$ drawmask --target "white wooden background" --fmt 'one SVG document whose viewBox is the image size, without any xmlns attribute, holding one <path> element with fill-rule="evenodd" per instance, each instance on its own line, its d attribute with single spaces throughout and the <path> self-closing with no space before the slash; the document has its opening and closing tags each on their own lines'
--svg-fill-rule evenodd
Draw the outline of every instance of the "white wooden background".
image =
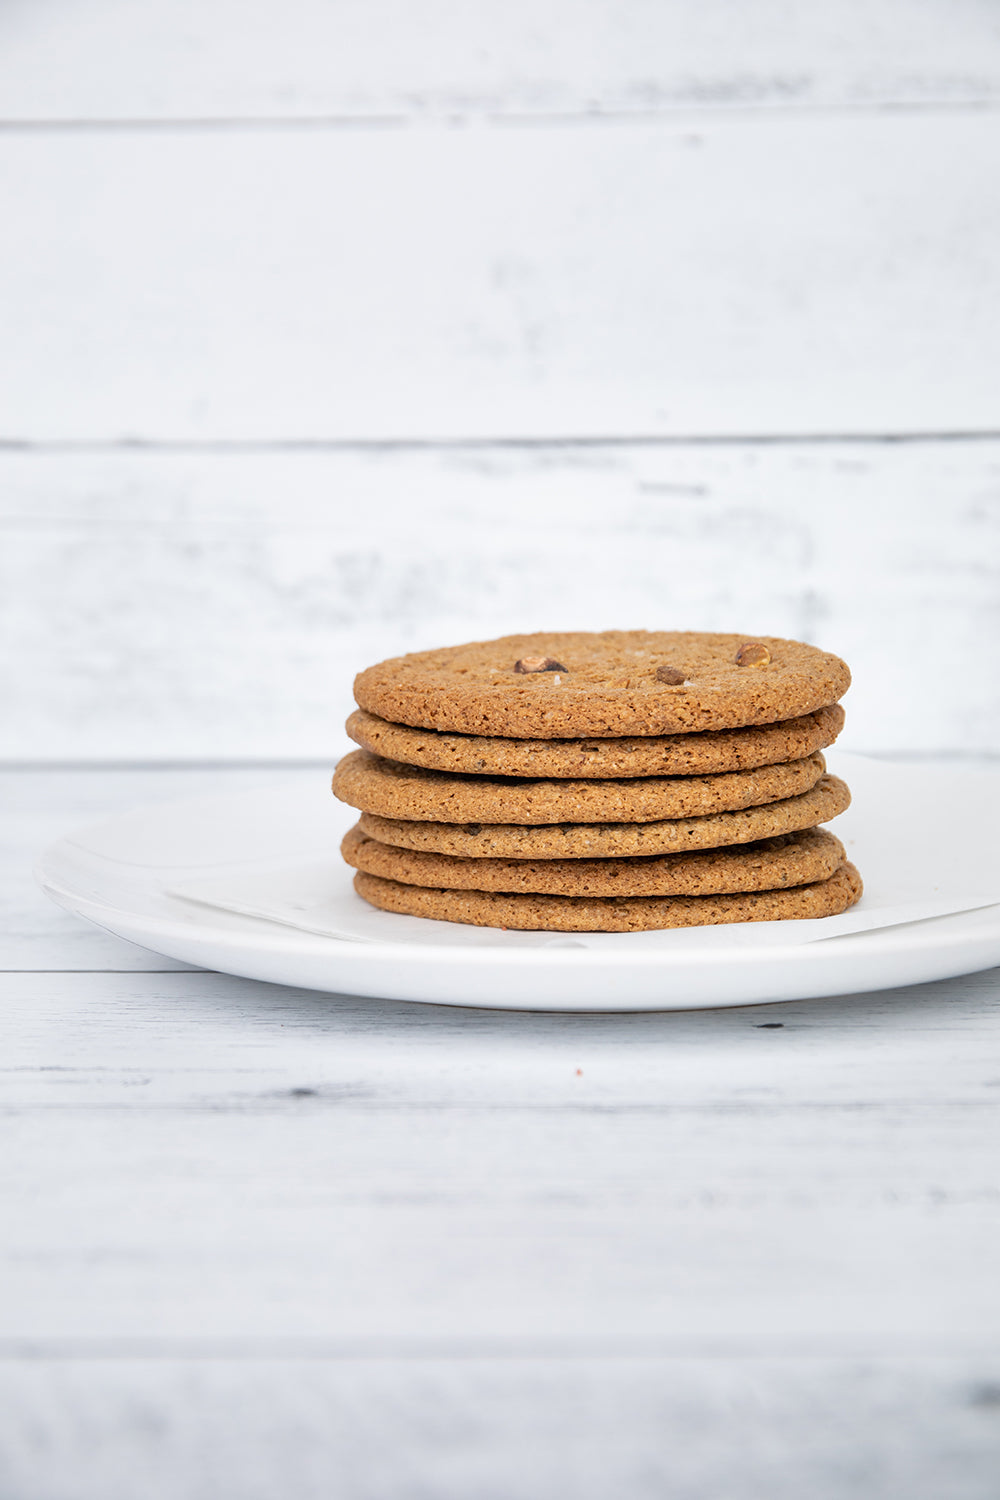
<svg viewBox="0 0 1000 1500">
<path fill-rule="evenodd" d="M 0 511 L 5 629 L 0 755 L 8 760 L 328 758 L 338 750 L 352 672 L 387 653 L 528 626 L 710 626 L 800 635 L 845 654 L 856 672 L 846 744 L 875 751 L 994 751 L 1000 741 L 996 656 L 1000 548 L 1000 12 L 991 0 L 585 0 L 377 0 L 131 0 L 23 0 L 0 11 Z"/>
<path fill-rule="evenodd" d="M 997 1500 L 1000 1454 L 998 974 L 875 995 L 698 1015 L 554 1017 L 457 1011 L 307 994 L 186 969 L 83 926 L 44 903 L 29 881 L 38 849 L 74 825 L 154 799 L 263 784 L 290 771 L 245 763 L 312 760 L 322 776 L 339 748 L 353 671 L 385 653 L 518 628 L 711 626 L 800 635 L 843 653 L 855 669 L 846 742 L 859 749 L 960 758 L 1000 747 L 996 645 L 1000 594 L 1000 8 L 990 0 L 75 0 L 6 0 L 0 9 L 0 747 L 5 846 L 0 855 L 0 1500 L 596 1500 Z"/>
</svg>

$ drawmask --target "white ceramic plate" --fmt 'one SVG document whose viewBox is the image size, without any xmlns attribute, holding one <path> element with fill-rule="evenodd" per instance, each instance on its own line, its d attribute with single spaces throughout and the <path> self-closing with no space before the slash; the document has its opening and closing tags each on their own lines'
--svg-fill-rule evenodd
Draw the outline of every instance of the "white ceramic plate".
<svg viewBox="0 0 1000 1500">
<path fill-rule="evenodd" d="M 740 1005 L 872 990 L 950 976 L 1000 964 L 1000 904 L 1000 879 L 990 859 L 1000 831 L 1000 776 L 904 766 L 831 755 L 831 769 L 847 777 L 855 803 L 834 825 L 866 880 L 866 895 L 852 912 L 822 921 L 748 924 L 657 933 L 560 935 L 473 928 L 377 912 L 357 897 L 336 851 L 340 835 L 357 815 L 332 800 L 326 776 L 302 777 L 288 786 L 162 804 L 119 817 L 58 842 L 45 855 L 38 874 L 43 888 L 57 903 L 111 932 L 175 959 L 236 975 L 327 991 L 454 1005 L 543 1010 L 648 1010 Z"/>
</svg>

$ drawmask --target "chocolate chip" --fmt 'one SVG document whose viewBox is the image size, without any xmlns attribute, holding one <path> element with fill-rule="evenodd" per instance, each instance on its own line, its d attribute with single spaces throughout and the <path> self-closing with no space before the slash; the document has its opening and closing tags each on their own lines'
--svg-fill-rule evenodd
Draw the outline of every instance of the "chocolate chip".
<svg viewBox="0 0 1000 1500">
<path fill-rule="evenodd" d="M 771 659 L 769 649 L 760 642 L 749 641 L 742 644 L 737 651 L 735 658 L 736 664 L 743 666 L 760 666 L 768 664 Z"/>
<path fill-rule="evenodd" d="M 662 665 L 656 669 L 655 676 L 659 682 L 669 685 L 682 685 L 686 680 L 684 672 L 670 665 Z"/>
<path fill-rule="evenodd" d="M 564 672 L 568 669 L 552 657 L 530 656 L 515 661 L 513 670 L 518 673 L 524 674 L 544 672 Z"/>
</svg>

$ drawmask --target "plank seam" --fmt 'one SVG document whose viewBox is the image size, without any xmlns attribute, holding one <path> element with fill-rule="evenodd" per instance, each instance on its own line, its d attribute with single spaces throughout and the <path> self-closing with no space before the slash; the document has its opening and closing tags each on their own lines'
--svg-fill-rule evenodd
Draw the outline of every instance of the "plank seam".
<svg viewBox="0 0 1000 1500">
<path fill-rule="evenodd" d="M 190 439 L 24 439 L 0 436 L 0 453 L 28 453 L 61 455 L 125 453 L 134 454 L 260 454 L 272 452 L 386 452 L 573 449 L 577 448 L 782 446 L 897 445 L 994 442 L 1000 439 L 1000 427 L 989 428 L 867 432 L 848 431 L 791 433 L 631 434 L 512 436 L 353 438 Z"/>
<path fill-rule="evenodd" d="M 707 102 L 696 96 L 657 106 L 614 106 L 575 110 L 504 110 L 437 107 L 424 111 L 285 115 L 68 117 L 0 118 L 0 134 L 136 133 L 255 133 L 272 131 L 295 133 L 405 129 L 448 129 L 482 126 L 489 128 L 569 127 L 730 119 L 769 121 L 791 117 L 831 119 L 885 115 L 972 114 L 1000 112 L 1000 98 L 992 91 L 972 98 L 919 100 L 889 97 L 879 100 L 850 100 L 835 104 L 814 104 L 768 99 Z"/>
<path fill-rule="evenodd" d="M 360 1337 L 352 1339 L 202 1339 L 136 1338 L 63 1340 L 56 1338 L 0 1340 L 0 1361 L 72 1360 L 289 1360 L 371 1361 L 394 1360 L 489 1361 L 606 1359 L 611 1360 L 763 1359 L 854 1360 L 861 1358 L 942 1358 L 994 1356 L 995 1346 L 980 1340 L 883 1340 L 822 1347 L 810 1340 L 790 1345 L 777 1342 L 667 1341 L 617 1339 L 578 1343 L 560 1340 L 476 1340 L 422 1339 L 392 1341 Z"/>
</svg>

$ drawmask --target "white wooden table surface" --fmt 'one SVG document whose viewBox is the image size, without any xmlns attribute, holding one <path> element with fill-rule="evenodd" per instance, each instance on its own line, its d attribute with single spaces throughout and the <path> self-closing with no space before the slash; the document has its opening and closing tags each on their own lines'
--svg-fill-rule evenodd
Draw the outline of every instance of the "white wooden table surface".
<svg viewBox="0 0 1000 1500">
<path fill-rule="evenodd" d="M 3 1217 L 0 1232 L 0 1494 L 7 1500 L 309 1500 L 330 1497 L 689 1497 L 693 1500 L 994 1500 L 1000 1490 L 1000 971 L 879 994 L 703 1013 L 568 1016 L 447 1009 L 310 993 L 187 969 L 79 924 L 32 890 L 28 870 L 40 847 L 69 828 L 145 801 L 288 778 L 289 771 L 24 769 L 0 774 L 9 842 L 0 872 L 5 935 L 2 952 Z"/>
</svg>

